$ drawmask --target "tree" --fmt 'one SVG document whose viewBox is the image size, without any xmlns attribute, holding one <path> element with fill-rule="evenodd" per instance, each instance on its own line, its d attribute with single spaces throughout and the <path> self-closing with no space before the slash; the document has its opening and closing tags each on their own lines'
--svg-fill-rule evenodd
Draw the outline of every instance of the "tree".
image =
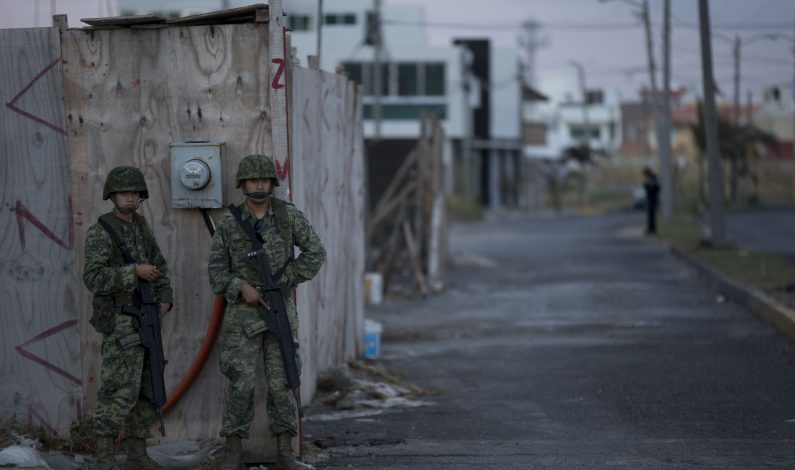
<svg viewBox="0 0 795 470">
<path fill-rule="evenodd" d="M 778 144 L 775 136 L 753 126 L 745 125 L 737 126 L 726 120 L 718 118 L 719 151 L 722 158 L 729 159 L 736 152 L 741 156 L 739 170 L 739 175 L 752 182 L 754 187 L 752 193 L 743 195 L 746 202 L 752 202 L 757 199 L 756 192 L 756 177 L 751 167 L 751 159 L 759 159 L 763 150 L 771 148 Z M 705 155 L 706 149 L 703 114 L 701 110 L 701 105 L 699 103 L 698 122 L 690 127 L 701 155 Z M 746 186 L 745 191 L 750 191 Z M 700 188 L 703 182 L 699 182 Z"/>
<path fill-rule="evenodd" d="M 591 166 L 595 166 L 600 158 L 604 158 L 610 155 L 602 149 L 594 149 L 585 143 L 564 148 L 559 159 L 545 161 L 544 176 L 549 198 L 554 209 L 559 213 L 562 209 L 564 195 L 572 186 L 575 180 L 577 181 L 580 199 L 580 204 L 584 204 L 584 194 L 587 183 L 587 176 L 586 169 Z M 572 172 L 574 165 L 577 169 Z"/>
</svg>

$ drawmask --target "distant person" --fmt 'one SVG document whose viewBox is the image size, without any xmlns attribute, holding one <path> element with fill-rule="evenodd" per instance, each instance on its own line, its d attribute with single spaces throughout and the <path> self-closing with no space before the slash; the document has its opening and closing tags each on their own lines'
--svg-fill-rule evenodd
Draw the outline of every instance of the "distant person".
<svg viewBox="0 0 795 470">
<path fill-rule="evenodd" d="M 643 171 L 644 179 L 644 188 L 646 196 L 647 226 L 646 231 L 646 235 L 656 235 L 657 231 L 656 224 L 656 213 L 659 200 L 659 195 L 660 189 L 657 177 L 655 173 L 650 168 L 646 167 Z"/>
</svg>

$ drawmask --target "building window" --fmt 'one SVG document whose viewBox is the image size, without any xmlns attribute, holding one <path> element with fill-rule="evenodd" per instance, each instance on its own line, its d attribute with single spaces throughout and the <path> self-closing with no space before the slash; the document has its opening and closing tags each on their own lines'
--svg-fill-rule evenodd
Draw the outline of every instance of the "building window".
<svg viewBox="0 0 795 470">
<path fill-rule="evenodd" d="M 577 140 L 583 139 L 586 128 L 582 125 L 570 125 L 569 129 L 569 133 L 571 138 Z M 594 126 L 590 126 L 589 129 L 590 139 L 600 139 L 601 133 L 599 127 Z"/>
<path fill-rule="evenodd" d="M 590 90 L 586 92 L 586 103 L 590 105 L 601 104 L 604 102 L 604 98 L 602 90 Z"/>
<path fill-rule="evenodd" d="M 310 15 L 289 15 L 288 18 L 288 27 L 292 30 L 297 32 L 300 31 L 310 31 Z"/>
<path fill-rule="evenodd" d="M 425 65 L 425 72 L 424 95 L 429 96 L 440 96 L 445 95 L 445 69 L 443 63 L 429 63 Z"/>
<path fill-rule="evenodd" d="M 356 25 L 356 15 L 353 13 L 332 13 L 324 15 L 324 25 Z"/>
<path fill-rule="evenodd" d="M 347 62 L 342 64 L 347 73 L 349 78 L 357 83 L 362 85 L 364 96 L 372 96 L 375 79 L 375 75 L 374 64 L 370 63 Z M 382 64 L 381 87 L 381 96 L 391 95 L 390 90 L 391 75 L 389 63 Z"/>
<path fill-rule="evenodd" d="M 348 78 L 358 84 L 363 84 L 362 75 L 362 64 L 358 63 L 346 63 L 342 65 L 347 73 Z"/>
<path fill-rule="evenodd" d="M 426 63 L 403 62 L 399 63 L 382 63 L 381 96 L 397 96 L 436 97 L 445 95 L 445 63 Z M 372 96 L 375 79 L 374 67 L 372 63 L 347 62 L 342 64 L 348 74 L 349 78 L 363 85 L 363 91 L 366 96 Z"/>
<path fill-rule="evenodd" d="M 382 119 L 393 120 L 415 120 L 421 117 L 427 117 L 443 119 L 447 119 L 447 106 L 443 104 L 382 104 L 381 109 L 381 115 Z M 373 111 L 373 105 L 366 103 L 363 107 L 363 119 L 372 119 Z"/>
<path fill-rule="evenodd" d="M 524 131 L 523 140 L 525 145 L 547 145 L 547 127 L 545 123 L 529 122 L 524 123 Z"/>
<path fill-rule="evenodd" d="M 418 82 L 418 66 L 414 63 L 401 63 L 397 65 L 398 95 L 401 96 L 417 96 L 419 91 Z"/>
</svg>

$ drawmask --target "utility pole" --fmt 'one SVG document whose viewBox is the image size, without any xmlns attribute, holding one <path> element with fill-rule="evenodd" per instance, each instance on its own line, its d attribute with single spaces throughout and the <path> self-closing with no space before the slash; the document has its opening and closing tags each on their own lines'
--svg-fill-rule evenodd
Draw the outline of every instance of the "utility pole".
<svg viewBox="0 0 795 470">
<path fill-rule="evenodd" d="M 538 36 L 541 29 L 541 24 L 537 21 L 533 19 L 528 19 L 522 23 L 522 29 L 523 33 L 519 40 L 519 44 L 524 53 L 523 68 L 523 80 L 526 85 L 530 86 L 534 86 L 536 81 L 535 70 L 535 58 L 538 51 L 541 47 L 547 46 L 549 42 L 547 38 Z"/>
<path fill-rule="evenodd" d="M 745 175 L 744 194 L 745 202 L 749 204 L 750 199 L 753 194 L 753 179 L 752 168 L 753 164 L 752 159 L 746 156 L 745 161 Z M 747 118 L 746 125 L 750 132 L 753 128 L 753 100 L 750 88 L 747 92 Z"/>
<path fill-rule="evenodd" d="M 589 104 L 585 78 L 585 74 L 584 65 L 574 60 L 569 61 L 577 70 L 579 87 L 582 95 L 581 107 L 583 115 L 583 126 L 581 142 L 583 149 L 586 153 L 585 157 L 587 161 L 580 162 L 581 166 L 582 178 L 579 187 L 578 202 L 582 207 L 588 203 L 588 190 L 587 186 L 590 160 L 592 159 L 591 144 L 591 133 L 588 109 Z"/>
<path fill-rule="evenodd" d="M 741 37 L 738 35 L 735 36 L 733 52 L 734 58 L 734 93 L 733 116 L 733 124 L 738 131 L 740 124 L 740 100 L 741 56 Z M 731 152 L 730 198 L 733 203 L 737 203 L 738 172 L 739 148 L 735 147 Z"/>
<path fill-rule="evenodd" d="M 322 62 L 321 61 L 322 31 L 323 19 L 323 0 L 318 0 L 317 19 L 317 32 L 316 51 L 317 59 L 319 66 Z M 322 65 L 320 68 L 322 69 Z"/>
<path fill-rule="evenodd" d="M 718 132 L 714 91 L 714 81 L 712 65 L 712 55 L 708 0 L 699 0 L 700 40 L 701 44 L 704 98 L 704 123 L 709 172 L 709 201 L 710 241 L 714 247 L 721 247 L 726 245 L 725 231 L 723 191 L 723 175 L 719 152 Z"/>
<path fill-rule="evenodd" d="M 663 220 L 668 220 L 672 217 L 674 209 L 674 190 L 672 170 L 671 131 L 672 119 L 671 115 L 670 76 L 671 69 L 670 58 L 670 0 L 664 0 L 663 54 L 663 109 L 661 123 L 661 131 L 658 135 L 658 141 L 660 152 L 662 188 L 661 208 Z M 648 22 L 648 11 L 646 17 Z"/>
<path fill-rule="evenodd" d="M 665 153 L 663 149 L 663 143 L 664 137 L 662 134 L 661 118 L 659 110 L 659 97 L 656 78 L 656 70 L 654 58 L 652 34 L 649 9 L 648 0 L 644 0 L 642 6 L 641 14 L 645 30 L 649 72 L 652 89 L 652 96 L 651 100 L 652 112 L 655 125 L 655 132 L 657 139 L 657 148 L 659 153 L 660 159 L 662 190 L 662 206 L 663 216 L 672 214 L 672 193 L 670 155 Z M 663 85 L 668 88 L 669 82 Z"/>
<path fill-rule="evenodd" d="M 582 97 L 581 106 L 583 117 L 583 122 L 584 132 L 583 130 L 582 144 L 590 148 L 590 143 L 591 137 L 588 106 L 588 99 L 585 76 L 584 66 L 580 63 L 574 60 L 569 61 L 577 70 L 579 87 Z"/>
<path fill-rule="evenodd" d="M 380 142 L 382 112 L 381 105 L 382 83 L 382 37 L 381 5 L 382 0 L 375 0 L 374 17 L 375 28 L 374 37 L 374 63 L 373 98 L 372 117 L 374 124 L 374 131 L 373 142 Z"/>
</svg>

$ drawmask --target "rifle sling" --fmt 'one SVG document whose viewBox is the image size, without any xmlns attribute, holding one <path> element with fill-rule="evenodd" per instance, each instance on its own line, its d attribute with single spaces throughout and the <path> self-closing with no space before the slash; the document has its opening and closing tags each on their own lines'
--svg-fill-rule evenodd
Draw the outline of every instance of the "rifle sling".
<svg viewBox="0 0 795 470">
<path fill-rule="evenodd" d="M 130 264 L 135 264 L 136 262 L 132 256 L 130 251 L 126 244 L 123 242 L 114 229 L 105 219 L 99 218 L 98 222 L 106 231 L 115 245 L 120 249 L 123 255 L 125 263 Z"/>
<path fill-rule="evenodd" d="M 245 222 L 242 217 L 242 212 L 240 208 L 233 204 L 229 204 L 228 208 L 239 225 L 249 237 L 254 251 L 261 249 L 263 246 L 262 240 L 252 225 Z M 278 283 L 286 269 L 286 263 L 284 266 L 271 275 L 275 283 Z M 270 266 L 266 266 L 266 269 L 270 270 Z"/>
</svg>

